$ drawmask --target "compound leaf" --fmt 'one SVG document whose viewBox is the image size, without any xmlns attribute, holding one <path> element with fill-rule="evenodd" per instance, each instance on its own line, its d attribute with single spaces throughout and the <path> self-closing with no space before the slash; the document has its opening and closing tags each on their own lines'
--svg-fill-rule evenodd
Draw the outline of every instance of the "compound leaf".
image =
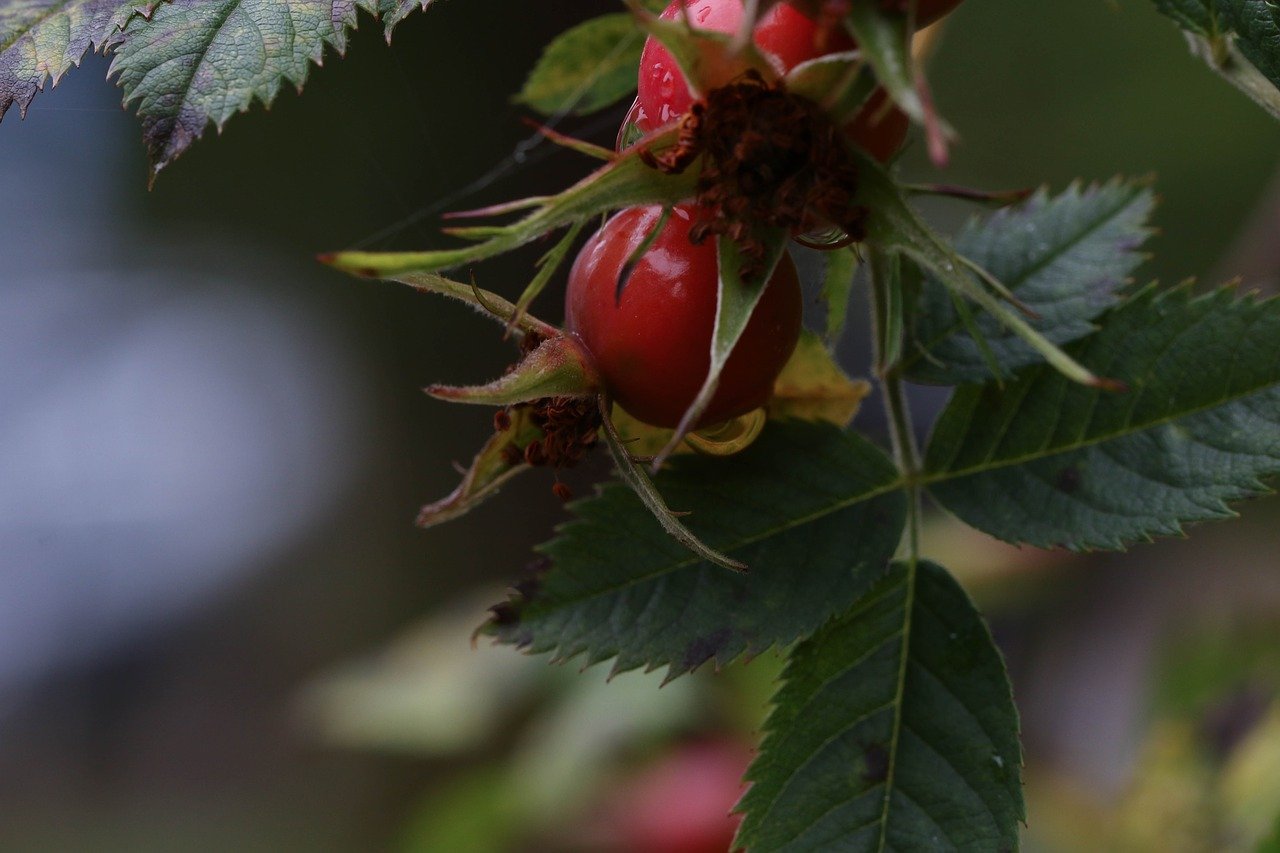
<svg viewBox="0 0 1280 853">
<path fill-rule="evenodd" d="M 631 491 L 616 483 L 605 486 L 598 496 L 571 505 L 576 518 L 562 527 L 557 538 L 542 548 L 551 568 L 515 600 L 499 607 L 486 631 L 502 641 L 565 660 L 582 654 L 588 664 L 616 657 L 615 670 L 667 666 L 671 678 L 709 661 L 719 664 L 809 635 L 833 615 L 844 611 L 883 576 L 904 527 L 905 501 L 895 467 L 880 449 L 826 423 L 772 422 L 753 446 L 733 457 L 678 456 L 655 480 L 671 509 L 693 511 L 683 521 L 707 544 L 750 565 L 750 572 L 742 575 L 700 560 L 664 532 Z"/>
<path fill-rule="evenodd" d="M 737 808 L 747 814 L 735 843 L 751 851 L 854 851 L 1013 850 L 1018 844 L 1018 823 L 1023 817 L 1017 716 L 1002 658 L 971 600 L 943 568 L 923 562 L 913 571 L 899 562 L 873 590 L 792 652 L 759 755 L 747 773 L 752 785 Z"/>
<path fill-rule="evenodd" d="M 1117 302 L 1118 292 L 1144 258 L 1138 250 L 1151 232 L 1146 224 L 1155 200 L 1147 182 L 1114 181 L 1102 186 L 1073 186 L 1054 198 L 1042 190 L 1021 205 L 996 212 L 984 221 L 972 223 L 956 238 L 956 251 L 990 272 L 1040 317 L 1031 324 L 1052 343 L 1063 344 L 1086 336 L 1096 329 L 1092 321 Z M 946 384 L 981 381 L 991 378 L 991 370 L 978 342 L 969 334 L 948 290 L 935 279 L 926 279 L 918 305 L 917 317 L 903 362 L 907 376 L 916 381 Z M 1043 360 L 1043 356 L 991 315 L 980 312 L 973 321 L 1000 366 L 1008 372 Z"/>
<path fill-rule="evenodd" d="M 1154 0 L 1158 10 L 1178 23 L 1183 29 L 1208 37 L 1216 35 L 1219 30 L 1214 4 L 1215 0 Z"/>
<path fill-rule="evenodd" d="M 961 386 L 939 420 L 927 452 L 925 480 L 936 499 L 967 523 L 1008 541 L 1079 549 L 1123 547 L 1127 543 L 1179 533 L 1183 523 L 1230 516 L 1226 502 L 1268 492 L 1260 478 L 1280 473 L 1280 301 L 1236 297 L 1229 287 L 1195 298 L 1185 286 L 1161 293 L 1148 289 L 1104 318 L 1102 331 L 1071 347 L 1076 357 L 1129 385 L 1129 393 L 1107 392 L 1072 384 L 1045 366 L 1034 368 L 1006 387 Z"/>
</svg>

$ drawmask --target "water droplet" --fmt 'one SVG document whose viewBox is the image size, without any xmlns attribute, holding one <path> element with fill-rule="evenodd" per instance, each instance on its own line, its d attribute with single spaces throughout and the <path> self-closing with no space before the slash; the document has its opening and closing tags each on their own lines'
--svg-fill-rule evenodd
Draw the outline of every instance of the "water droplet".
<svg viewBox="0 0 1280 853">
<path fill-rule="evenodd" d="M 675 78 L 671 71 L 663 69 L 663 74 L 659 86 L 659 91 L 662 98 L 667 99 L 671 98 L 675 92 Z"/>
</svg>

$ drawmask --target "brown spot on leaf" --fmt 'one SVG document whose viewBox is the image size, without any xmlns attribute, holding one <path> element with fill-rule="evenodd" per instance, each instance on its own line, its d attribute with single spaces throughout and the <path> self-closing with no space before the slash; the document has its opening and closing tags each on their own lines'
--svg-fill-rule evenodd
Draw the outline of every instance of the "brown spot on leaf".
<svg viewBox="0 0 1280 853">
<path fill-rule="evenodd" d="M 1060 471 L 1055 481 L 1055 487 L 1060 491 L 1068 495 L 1073 494 L 1078 491 L 1082 484 L 1082 475 L 1078 467 L 1074 465 L 1070 465 Z"/>
<path fill-rule="evenodd" d="M 862 775 L 863 780 L 870 784 L 877 784 L 883 782 L 887 779 L 889 767 L 889 753 L 883 745 L 877 743 L 863 746 L 863 753 L 864 767 Z"/>
<path fill-rule="evenodd" d="M 692 670 L 715 657 L 724 650 L 733 635 L 732 628 L 725 627 L 692 641 L 686 649 L 681 662 L 681 667 L 686 670 Z"/>
</svg>

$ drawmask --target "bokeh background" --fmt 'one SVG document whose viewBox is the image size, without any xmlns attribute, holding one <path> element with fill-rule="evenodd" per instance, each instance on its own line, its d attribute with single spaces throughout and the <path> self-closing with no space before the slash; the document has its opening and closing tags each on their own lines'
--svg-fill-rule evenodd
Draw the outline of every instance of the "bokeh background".
<svg viewBox="0 0 1280 853">
<path fill-rule="evenodd" d="M 305 86 L 210 133 L 148 189 L 139 131 L 97 56 L 0 127 L 0 728 L 0 850 L 155 850 L 592 849 L 590 781 L 626 753 L 632 760 L 702 731 L 754 729 L 777 664 L 768 660 L 663 689 L 645 678 L 599 691 L 599 678 L 468 645 L 468 634 L 564 513 L 544 477 L 528 477 L 460 523 L 423 533 L 410 524 L 418 505 L 446 493 L 486 431 L 490 413 L 432 403 L 418 389 L 432 380 L 473 381 L 496 374 L 512 355 L 493 327 L 466 310 L 386 285 L 349 280 L 314 263 L 318 250 L 438 246 L 438 212 L 554 190 L 583 173 L 582 161 L 532 142 L 511 97 L 551 36 L 616 2 L 453 2 L 405 20 L 390 47 L 366 19 L 344 60 L 330 55 Z M 1015 677 L 1029 759 L 1030 845 L 1052 850 L 1099 849 L 1098 826 L 1128 826 L 1127 802 L 1162 817 L 1121 832 L 1130 849 L 1173 849 L 1155 836 L 1208 790 L 1160 762 L 1218 768 L 1264 716 L 1277 669 L 1267 631 L 1280 610 L 1274 503 L 1258 503 L 1236 524 L 1196 529 L 1189 539 L 1091 559 L 1009 552 L 938 522 L 930 546 L 961 572 L 989 612 Z M 1162 200 L 1145 278 L 1227 280 L 1273 289 L 1280 272 L 1280 126 L 1189 56 L 1178 32 L 1145 0 L 1028 3 L 1023 0 L 969 0 L 953 18 L 932 67 L 936 99 L 963 136 L 944 177 L 927 164 L 918 142 L 903 160 L 909 176 L 999 189 L 1154 173 Z M 559 768 L 564 799 L 545 806 L 547 825 L 494 837 L 464 832 L 522 817 L 484 811 L 510 792 L 512 769 Z M 484 264 L 481 284 L 514 296 L 538 249 Z M 1203 735 L 1205 713 L 1169 735 L 1162 713 L 1214 706 L 1213 756 L 1167 743 Z M 620 108 L 565 127 L 608 144 L 622 116 Z M 840 353 L 850 371 L 863 371 L 867 338 L 855 321 Z M 1247 647 L 1252 661 L 1220 695 L 1205 686 Z M 969 211 L 947 202 L 927 209 L 941 228 L 955 228 Z M 1192 827 L 1186 849 L 1217 849 L 1222 836 Z M 598 462 L 572 476 L 580 491 L 607 472 Z M 559 320 L 555 289 L 535 309 Z M 925 412 L 942 401 L 926 389 L 916 401 Z M 607 732 L 590 728 L 602 715 L 618 722 Z"/>
</svg>

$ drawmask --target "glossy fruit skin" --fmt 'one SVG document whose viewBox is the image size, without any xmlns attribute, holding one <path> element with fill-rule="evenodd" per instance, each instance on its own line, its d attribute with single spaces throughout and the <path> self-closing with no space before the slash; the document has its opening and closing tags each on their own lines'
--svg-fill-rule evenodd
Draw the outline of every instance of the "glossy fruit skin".
<svg viewBox="0 0 1280 853">
<path fill-rule="evenodd" d="M 823 27 L 788 3 L 778 3 L 760 19 L 753 34 L 755 44 L 775 66 L 779 74 L 784 74 L 803 62 L 831 53 L 855 49 L 855 44 L 842 29 Z M 651 37 L 646 40 L 641 57 L 636 106 L 628 117 L 641 131 L 648 132 L 669 122 L 688 111 L 694 100 L 675 60 L 661 43 Z M 867 104 L 845 129 L 850 139 L 881 162 L 887 162 L 901 146 L 909 129 L 908 117 L 895 107 L 883 110 L 887 95 L 878 88 Z M 687 0 L 689 19 L 696 28 L 732 34 L 740 25 L 744 11 L 741 0 Z M 660 16 L 673 21 L 682 14 L 683 0 L 674 0 Z"/>
<path fill-rule="evenodd" d="M 566 330 L 580 340 L 593 357 L 613 398 L 632 416 L 655 426 L 675 428 L 696 396 L 708 373 L 717 299 L 718 279 L 715 240 L 694 246 L 687 237 L 695 210 L 677 206 L 660 234 L 634 268 L 619 301 L 615 301 L 616 282 L 627 260 L 660 220 L 660 206 L 629 208 L 612 217 L 584 246 L 571 269 L 566 299 Z M 789 256 L 783 256 L 721 375 L 720 386 L 698 426 L 709 426 L 754 410 L 766 403 L 777 377 L 796 346 L 801 328 L 802 298 L 795 267 Z"/>
</svg>

